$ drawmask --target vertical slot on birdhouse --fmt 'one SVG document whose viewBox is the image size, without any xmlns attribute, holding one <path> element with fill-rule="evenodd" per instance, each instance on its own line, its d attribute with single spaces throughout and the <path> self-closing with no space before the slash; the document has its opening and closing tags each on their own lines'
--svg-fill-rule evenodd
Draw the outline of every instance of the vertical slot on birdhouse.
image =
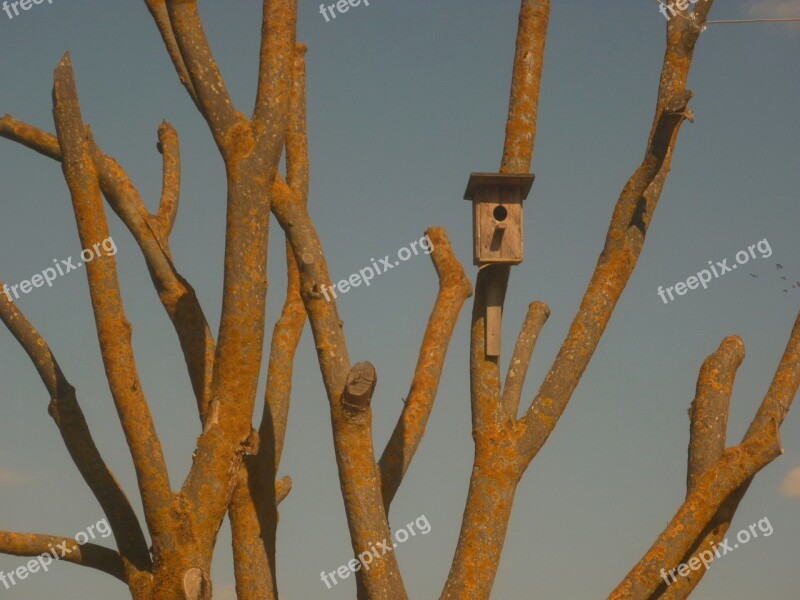
<svg viewBox="0 0 800 600">
<path fill-rule="evenodd" d="M 492 214 L 495 222 L 494 225 L 494 229 L 489 247 L 490 251 L 495 252 L 499 252 L 502 242 L 503 236 L 506 231 L 507 225 L 505 221 L 508 215 L 508 211 L 503 205 L 498 205 L 493 209 Z"/>
</svg>

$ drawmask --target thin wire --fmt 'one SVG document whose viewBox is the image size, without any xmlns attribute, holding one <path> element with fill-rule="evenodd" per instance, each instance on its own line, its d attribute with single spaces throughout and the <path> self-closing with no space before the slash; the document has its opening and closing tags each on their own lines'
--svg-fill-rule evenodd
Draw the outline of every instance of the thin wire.
<svg viewBox="0 0 800 600">
<path fill-rule="evenodd" d="M 800 21 L 800 18 L 777 18 L 771 19 L 755 19 L 733 20 L 721 20 L 705 21 L 704 25 L 713 24 L 731 24 L 742 23 L 765 22 L 796 22 Z M 655 0 L 660 4 L 668 8 L 672 12 L 678 16 L 687 20 L 691 21 L 692 19 L 684 15 L 679 11 L 675 11 L 662 0 Z"/>
<path fill-rule="evenodd" d="M 705 24 L 723 24 L 740 23 L 763 22 L 793 22 L 800 21 L 800 18 L 789 18 L 779 19 L 757 19 L 735 20 L 722 20 L 706 21 Z"/>
</svg>

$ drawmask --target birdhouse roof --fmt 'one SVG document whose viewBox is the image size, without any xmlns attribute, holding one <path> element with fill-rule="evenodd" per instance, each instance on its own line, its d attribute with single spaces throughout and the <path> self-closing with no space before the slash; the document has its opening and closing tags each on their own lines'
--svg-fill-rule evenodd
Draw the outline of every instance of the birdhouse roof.
<svg viewBox="0 0 800 600">
<path fill-rule="evenodd" d="M 525 200 L 530 192 L 535 176 L 528 173 L 480 173 L 472 172 L 464 195 L 464 199 L 473 200 L 476 191 L 479 187 L 486 186 L 494 186 L 507 187 L 516 186 L 520 188 L 521 195 L 521 199 Z"/>
</svg>

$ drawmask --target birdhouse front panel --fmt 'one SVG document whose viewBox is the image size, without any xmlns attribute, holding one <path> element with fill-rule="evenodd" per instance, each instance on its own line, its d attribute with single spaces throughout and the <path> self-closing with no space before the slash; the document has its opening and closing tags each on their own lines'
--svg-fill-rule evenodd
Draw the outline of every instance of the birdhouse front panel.
<svg viewBox="0 0 800 600">
<path fill-rule="evenodd" d="M 474 264 L 479 265 L 495 263 L 504 263 L 517 264 L 523 261 L 523 217 L 521 191 L 518 186 L 483 185 L 476 189 L 473 201 Z"/>
</svg>

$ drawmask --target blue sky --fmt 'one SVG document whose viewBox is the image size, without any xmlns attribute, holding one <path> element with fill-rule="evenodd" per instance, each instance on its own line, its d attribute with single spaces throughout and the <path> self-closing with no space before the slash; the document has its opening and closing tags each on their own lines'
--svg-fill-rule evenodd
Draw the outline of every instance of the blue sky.
<svg viewBox="0 0 800 600">
<path fill-rule="evenodd" d="M 747 350 L 731 404 L 729 443 L 738 442 L 768 387 L 800 305 L 800 268 L 798 138 L 800 30 L 791 24 L 712 25 L 700 38 L 689 83 L 696 122 L 683 125 L 670 174 L 637 269 L 566 413 L 520 485 L 493 597 L 503 599 L 587 600 L 606 597 L 666 525 L 684 496 L 689 407 L 701 361 L 729 334 L 742 335 Z M 499 167 L 519 1 L 373 0 L 326 23 L 317 3 L 301 0 L 298 38 L 307 44 L 311 189 L 309 202 L 336 281 L 420 238 L 429 225 L 444 225 L 471 278 L 471 209 L 461 198 L 470 171 L 493 171 Z M 553 309 L 536 351 L 524 394 L 530 400 L 564 337 L 600 251 L 613 205 L 645 149 L 664 46 L 664 20 L 655 1 L 574 1 L 553 3 L 542 86 L 533 189 L 525 205 L 525 262 L 513 269 L 504 318 L 504 365 L 529 301 L 541 299 Z M 221 302 L 225 174 L 209 133 L 179 83 L 143 2 L 52 0 L 9 20 L 0 12 L 0 110 L 52 131 L 50 96 L 53 69 L 64 51 L 71 51 L 84 115 L 102 148 L 126 168 L 152 209 L 161 187 L 155 128 L 166 117 L 182 137 L 184 187 L 171 245 L 179 270 L 194 286 L 215 331 Z M 328 591 L 318 576 L 350 560 L 351 552 L 335 466 L 327 406 L 310 334 L 306 329 L 297 358 L 293 403 L 281 473 L 293 476 L 294 490 L 281 507 L 277 572 L 283 597 L 334 600 L 355 597 L 352 578 Z M 71 462 L 46 411 L 48 398 L 31 364 L 5 329 L 0 329 L 0 529 L 72 535 L 103 517 Z M 468 313 L 466 306 L 456 330 L 427 433 L 391 511 L 396 529 L 424 514 L 432 525 L 430 535 L 412 538 L 396 550 L 411 598 L 436 598 L 444 584 L 458 534 L 472 461 L 468 385 Z M 381 450 L 402 408 L 437 283 L 429 258 L 421 255 L 341 297 L 339 307 L 353 360 L 370 360 L 380 373 L 374 406 L 375 446 Z M 800 418 L 790 413 L 781 431 L 785 453 L 758 476 L 737 513 L 732 534 L 767 516 L 776 530 L 716 562 L 692 598 L 742 600 L 765 595 L 774 600 L 795 600 L 800 579 Z M 177 488 L 188 469 L 199 424 L 179 348 L 132 237 L 112 215 L 111 226 L 140 373 Z M 67 191 L 57 163 L 0 139 L 0 279 L 13 284 L 81 251 Z M 100 363 L 84 272 L 76 271 L 19 299 L 19 306 L 43 333 L 77 392 L 97 442 L 131 497 L 136 498 L 135 479 Z M 246 112 L 252 105 L 256 85 L 259 1 L 201 2 L 208 35 L 234 100 Z M 129 592 L 110 577 L 67 564 L 0 591 L 9 600 L 45 597 L 123 599 Z M 665 305 L 655 292 L 766 238 L 773 253 Z M 800 16 L 800 1 L 717 2 L 711 19 Z M 268 332 L 283 301 L 283 236 L 273 221 Z M 221 533 L 214 565 L 215 598 L 233 598 L 228 526 Z M 24 560 L 0 555 L 0 570 L 10 572 Z"/>
</svg>

